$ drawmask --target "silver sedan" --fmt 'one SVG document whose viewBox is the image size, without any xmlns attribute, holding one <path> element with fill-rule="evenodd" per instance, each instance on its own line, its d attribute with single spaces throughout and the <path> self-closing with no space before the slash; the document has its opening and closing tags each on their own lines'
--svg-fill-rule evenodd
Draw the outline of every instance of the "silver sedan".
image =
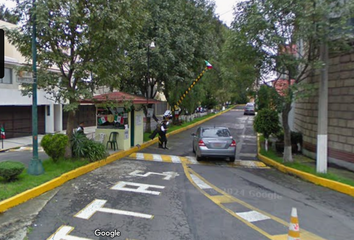
<svg viewBox="0 0 354 240">
<path fill-rule="evenodd" d="M 236 142 L 233 138 L 228 128 L 224 127 L 199 127 L 196 132 L 192 134 L 193 138 L 193 152 L 195 153 L 197 161 L 203 160 L 201 159 L 205 157 L 225 158 L 229 158 L 231 162 L 235 162 L 236 148 Z"/>
</svg>

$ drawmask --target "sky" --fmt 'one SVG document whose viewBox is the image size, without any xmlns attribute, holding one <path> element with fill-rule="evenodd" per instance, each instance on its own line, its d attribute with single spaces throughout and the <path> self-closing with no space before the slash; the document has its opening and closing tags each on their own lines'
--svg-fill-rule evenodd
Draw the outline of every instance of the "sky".
<svg viewBox="0 0 354 240">
<path fill-rule="evenodd" d="M 226 25 L 230 26 L 230 25 L 233 20 L 233 6 L 237 4 L 235 3 L 241 2 L 241 0 L 214 0 L 216 7 L 216 14 L 220 16 L 219 17 Z"/>
</svg>

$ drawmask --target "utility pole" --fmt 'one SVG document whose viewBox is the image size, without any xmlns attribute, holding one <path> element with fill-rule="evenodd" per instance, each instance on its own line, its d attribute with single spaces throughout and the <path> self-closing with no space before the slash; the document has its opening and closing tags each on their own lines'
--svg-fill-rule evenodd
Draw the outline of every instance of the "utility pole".
<svg viewBox="0 0 354 240">
<path fill-rule="evenodd" d="M 327 148 L 328 140 L 328 80 L 328 47 L 326 33 L 328 28 L 324 26 L 324 34 L 321 34 L 323 39 L 321 43 L 320 50 L 320 58 L 322 62 L 322 66 L 320 75 L 319 88 L 318 116 L 317 141 L 316 168 L 316 172 L 321 173 L 327 173 L 327 168 L 328 146 Z M 328 21 L 328 17 L 325 13 L 324 19 L 326 23 Z"/>
<path fill-rule="evenodd" d="M 33 26 L 32 39 L 32 60 L 33 80 L 32 89 L 33 93 L 32 98 L 32 126 L 33 156 L 30 163 L 28 170 L 27 169 L 28 174 L 33 175 L 39 175 L 43 173 L 44 169 L 41 161 L 38 157 L 38 127 L 37 104 L 37 68 L 36 63 L 37 59 L 36 44 L 36 28 L 35 5 L 35 0 L 33 0 L 32 13 Z"/>
</svg>

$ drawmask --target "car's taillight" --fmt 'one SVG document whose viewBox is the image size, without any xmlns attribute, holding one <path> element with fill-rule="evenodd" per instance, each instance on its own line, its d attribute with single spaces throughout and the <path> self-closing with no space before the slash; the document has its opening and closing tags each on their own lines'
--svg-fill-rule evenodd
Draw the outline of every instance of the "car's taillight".
<svg viewBox="0 0 354 240">
<path fill-rule="evenodd" d="M 230 145 L 230 147 L 236 147 L 236 143 L 234 139 Z"/>
<path fill-rule="evenodd" d="M 204 142 L 201 140 L 198 142 L 199 147 L 200 146 L 206 146 Z"/>
</svg>

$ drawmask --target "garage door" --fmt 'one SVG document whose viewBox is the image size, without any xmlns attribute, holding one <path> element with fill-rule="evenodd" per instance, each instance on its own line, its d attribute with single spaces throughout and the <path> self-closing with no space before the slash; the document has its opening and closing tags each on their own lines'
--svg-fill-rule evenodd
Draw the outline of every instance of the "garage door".
<svg viewBox="0 0 354 240">
<path fill-rule="evenodd" d="M 6 138 L 12 138 L 17 137 L 28 136 L 32 135 L 32 106 L 0 106 L 0 124 L 4 124 L 6 134 Z M 45 106 L 38 106 L 37 110 L 38 112 L 38 134 L 45 134 Z"/>
</svg>

